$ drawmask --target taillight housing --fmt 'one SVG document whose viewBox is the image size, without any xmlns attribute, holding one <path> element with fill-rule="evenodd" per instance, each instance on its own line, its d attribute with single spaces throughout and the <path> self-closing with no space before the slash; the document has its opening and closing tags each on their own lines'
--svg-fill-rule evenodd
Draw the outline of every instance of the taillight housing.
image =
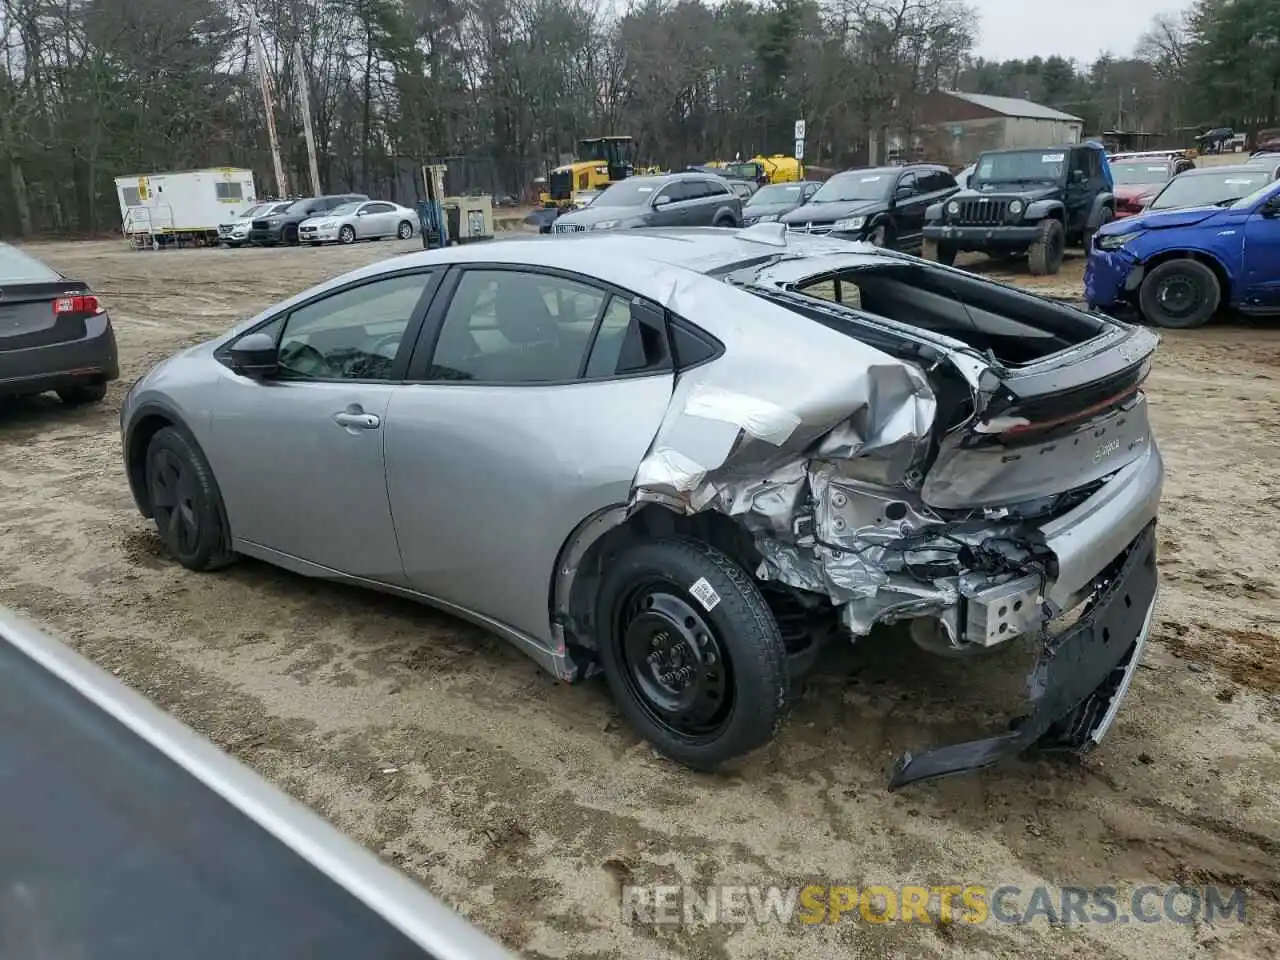
<svg viewBox="0 0 1280 960">
<path fill-rule="evenodd" d="M 93 295 L 78 295 L 74 296 L 56 298 L 53 307 L 55 315 L 70 314 L 101 314 L 105 309 L 97 297 Z"/>
</svg>

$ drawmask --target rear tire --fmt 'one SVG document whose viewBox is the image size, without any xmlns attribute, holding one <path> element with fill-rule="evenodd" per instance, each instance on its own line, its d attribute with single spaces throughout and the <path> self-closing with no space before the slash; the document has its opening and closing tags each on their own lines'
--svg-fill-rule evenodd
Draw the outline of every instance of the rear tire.
<svg viewBox="0 0 1280 960">
<path fill-rule="evenodd" d="M 77 406 L 100 402 L 105 398 L 107 387 L 105 383 L 87 383 L 63 388 L 56 391 L 57 395 L 62 403 L 69 406 Z"/>
<path fill-rule="evenodd" d="M 1059 272 L 1065 252 L 1065 234 L 1062 222 L 1051 218 L 1041 221 L 1038 227 L 1038 239 L 1028 248 L 1028 261 L 1030 273 L 1035 276 L 1048 275 L 1055 275 Z"/>
<path fill-rule="evenodd" d="M 724 553 L 700 541 L 673 539 L 642 542 L 624 551 L 606 568 L 596 601 L 601 665 L 617 705 L 632 727 L 660 753 L 693 769 L 709 770 L 764 746 L 775 737 L 789 711 L 790 686 L 786 648 L 774 616 L 751 576 Z M 707 595 L 711 609 L 690 591 L 705 586 L 715 593 Z"/>
<path fill-rule="evenodd" d="M 232 548 L 221 497 L 209 466 L 198 446 L 185 432 L 175 427 L 164 427 L 153 436 L 147 448 L 145 464 L 146 488 L 151 509 L 161 538 L 172 557 L 185 567 L 194 571 L 211 571 L 232 563 L 237 558 Z"/>
<path fill-rule="evenodd" d="M 735 226 L 734 221 L 728 217 L 720 217 L 712 225 L 719 228 L 731 228 Z"/>
<path fill-rule="evenodd" d="M 953 266 L 958 251 L 953 246 L 931 239 L 926 238 L 922 242 L 921 256 L 925 259 L 940 263 L 949 266 Z"/>
<path fill-rule="evenodd" d="M 1168 261 L 1157 266 L 1145 277 L 1139 290 L 1139 304 L 1143 318 L 1161 327 L 1173 329 L 1191 329 L 1203 326 L 1216 313 L 1221 301 L 1221 286 L 1212 269 L 1197 260 L 1182 258 Z"/>
<path fill-rule="evenodd" d="M 413 225 L 408 221 L 401 221 L 398 227 L 397 234 L 398 238 L 402 240 L 406 240 L 411 238 L 413 234 Z"/>
</svg>

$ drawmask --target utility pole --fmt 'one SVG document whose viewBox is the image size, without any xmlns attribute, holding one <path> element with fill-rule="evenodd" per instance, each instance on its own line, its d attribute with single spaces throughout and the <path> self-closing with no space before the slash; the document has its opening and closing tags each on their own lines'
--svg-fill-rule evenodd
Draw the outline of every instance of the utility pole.
<svg viewBox="0 0 1280 960">
<path fill-rule="evenodd" d="M 289 196 L 288 184 L 284 174 L 274 113 L 274 100 L 271 81 L 266 67 L 267 60 L 265 48 L 261 36 L 255 9 L 250 7 L 250 30 L 253 39 L 261 92 L 263 97 L 265 114 L 277 185 L 278 196 L 282 198 Z"/>
<path fill-rule="evenodd" d="M 300 42 L 296 41 L 294 47 L 298 93 L 308 154 L 312 191 L 314 196 L 321 196 L 322 194 L 309 99 L 309 92 Z"/>
</svg>

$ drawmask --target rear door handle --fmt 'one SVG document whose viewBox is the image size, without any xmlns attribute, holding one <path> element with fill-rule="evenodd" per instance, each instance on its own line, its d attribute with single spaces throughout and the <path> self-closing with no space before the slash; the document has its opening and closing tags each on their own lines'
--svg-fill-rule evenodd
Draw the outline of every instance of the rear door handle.
<svg viewBox="0 0 1280 960">
<path fill-rule="evenodd" d="M 343 411 L 333 415 L 334 422 L 345 428 L 371 430 L 380 427 L 380 418 L 372 414 Z"/>
</svg>

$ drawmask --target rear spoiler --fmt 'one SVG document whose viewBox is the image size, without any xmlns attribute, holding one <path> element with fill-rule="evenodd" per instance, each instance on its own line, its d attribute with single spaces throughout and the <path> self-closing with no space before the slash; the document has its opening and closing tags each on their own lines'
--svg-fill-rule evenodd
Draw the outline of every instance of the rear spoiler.
<svg viewBox="0 0 1280 960">
<path fill-rule="evenodd" d="M 270 955 L 275 960 L 349 960 L 354 957 L 450 960 L 512 960 L 512 955 L 410 880 L 134 691 L 9 611 L 0 608 L 0 765 L 7 779 L 0 805 L 0 941 L 13 957 L 90 956 L 103 960 L 172 957 L 201 960 Z"/>
</svg>

